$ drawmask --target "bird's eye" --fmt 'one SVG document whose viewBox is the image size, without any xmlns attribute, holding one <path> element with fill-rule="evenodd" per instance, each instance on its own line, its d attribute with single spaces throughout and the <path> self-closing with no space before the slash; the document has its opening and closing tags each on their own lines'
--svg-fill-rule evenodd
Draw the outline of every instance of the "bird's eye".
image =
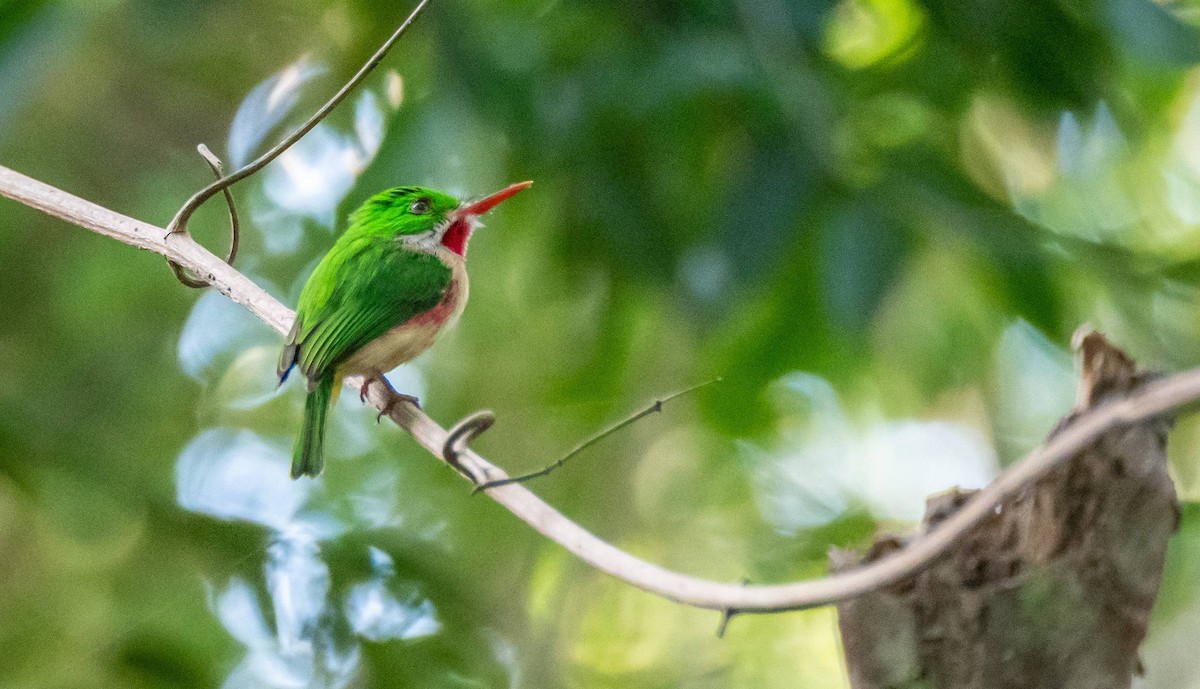
<svg viewBox="0 0 1200 689">
<path fill-rule="evenodd" d="M 424 214 L 429 212 L 430 208 L 430 203 L 428 199 L 422 198 L 412 203 L 409 210 L 414 214 Z"/>
</svg>

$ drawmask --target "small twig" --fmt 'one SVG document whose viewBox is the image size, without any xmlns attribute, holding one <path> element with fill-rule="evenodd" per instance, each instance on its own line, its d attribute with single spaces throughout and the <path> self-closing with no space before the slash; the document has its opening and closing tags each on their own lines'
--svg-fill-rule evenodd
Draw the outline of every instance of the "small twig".
<svg viewBox="0 0 1200 689">
<path fill-rule="evenodd" d="M 577 454 L 611 434 L 655 412 L 661 412 L 663 405 L 671 400 L 723 380 L 719 377 L 690 387 L 654 401 L 651 405 L 602 430 L 578 444 L 557 461 L 539 470 L 527 474 L 490 481 L 477 486 L 472 490 L 473 495 L 489 489 L 513 483 L 518 483 L 545 476 L 563 465 Z"/>
<path fill-rule="evenodd" d="M 721 620 L 717 629 L 716 634 L 719 639 L 723 639 L 727 630 L 729 624 L 734 616 L 741 611 L 732 607 L 727 607 L 722 612 Z M 744 577 L 740 584 L 744 587 L 750 584 L 750 579 Z"/>
<path fill-rule="evenodd" d="M 229 252 L 225 262 L 232 267 L 238 252 L 240 237 L 240 229 L 239 218 L 232 194 L 226 187 L 222 190 L 227 204 L 231 230 L 231 242 Z M 187 271 L 177 262 L 167 259 L 168 263 L 178 280 L 187 287 L 194 288 L 203 288 L 209 286 L 208 282 L 188 275 Z M 209 150 L 205 144 L 201 143 L 197 146 L 197 150 L 209 165 L 217 179 L 221 179 L 223 172 L 223 165 L 219 158 Z"/>
<path fill-rule="evenodd" d="M 477 478 L 460 463 L 459 458 L 465 449 L 466 444 L 472 441 L 492 426 L 496 419 L 494 413 L 489 410 L 483 410 L 474 413 L 464 418 L 450 428 L 442 448 L 442 458 L 474 483 L 478 483 Z"/>
<path fill-rule="evenodd" d="M 231 233 L 231 242 L 226 261 L 232 267 L 237 256 L 240 244 L 240 224 L 238 214 L 231 191 L 226 187 L 222 191 L 227 204 Z M 224 171 L 223 163 L 204 143 L 197 145 L 197 151 L 206 161 L 219 180 Z"/>
<path fill-rule="evenodd" d="M 388 52 L 424 9 L 429 0 L 421 0 L 405 20 L 348 82 L 299 128 L 262 155 L 231 174 L 218 180 L 197 192 L 184 203 L 167 227 L 167 235 L 186 231 L 188 221 L 196 209 L 218 192 L 257 172 L 287 150 L 325 118 L 381 62 Z"/>
</svg>

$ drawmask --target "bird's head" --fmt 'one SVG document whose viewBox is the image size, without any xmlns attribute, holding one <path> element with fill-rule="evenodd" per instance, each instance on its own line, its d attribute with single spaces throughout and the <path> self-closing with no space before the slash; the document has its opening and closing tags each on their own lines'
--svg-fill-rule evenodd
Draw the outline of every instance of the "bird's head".
<svg viewBox="0 0 1200 689">
<path fill-rule="evenodd" d="M 500 203 L 530 186 L 533 182 L 527 181 L 511 185 L 478 201 L 461 201 L 449 194 L 424 187 L 396 187 L 372 196 L 351 216 L 351 227 L 368 234 L 396 238 L 417 250 L 433 251 L 440 245 L 464 257 L 472 231 L 481 226 L 479 218 Z"/>
</svg>

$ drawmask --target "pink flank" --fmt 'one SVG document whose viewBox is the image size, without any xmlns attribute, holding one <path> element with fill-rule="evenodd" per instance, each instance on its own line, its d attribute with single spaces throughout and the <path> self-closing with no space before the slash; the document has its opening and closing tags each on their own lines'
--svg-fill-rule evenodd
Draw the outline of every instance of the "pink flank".
<svg viewBox="0 0 1200 689">
<path fill-rule="evenodd" d="M 452 279 L 446 289 L 441 301 L 429 310 L 415 316 L 405 323 L 405 326 L 426 326 L 430 325 L 439 327 L 445 323 L 453 313 L 457 304 L 459 288 L 457 279 Z"/>
</svg>

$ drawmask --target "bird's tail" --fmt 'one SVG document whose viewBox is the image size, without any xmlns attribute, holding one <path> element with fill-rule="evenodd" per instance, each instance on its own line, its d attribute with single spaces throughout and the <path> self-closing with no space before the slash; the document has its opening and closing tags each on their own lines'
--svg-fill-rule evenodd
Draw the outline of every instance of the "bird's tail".
<svg viewBox="0 0 1200 689">
<path fill-rule="evenodd" d="M 334 397 L 333 393 L 337 383 L 335 375 L 325 375 L 307 395 L 304 408 L 304 417 L 301 431 L 294 448 L 291 470 L 291 477 L 295 479 L 305 475 L 315 477 L 321 473 L 323 466 L 323 456 L 326 416 Z"/>
</svg>

